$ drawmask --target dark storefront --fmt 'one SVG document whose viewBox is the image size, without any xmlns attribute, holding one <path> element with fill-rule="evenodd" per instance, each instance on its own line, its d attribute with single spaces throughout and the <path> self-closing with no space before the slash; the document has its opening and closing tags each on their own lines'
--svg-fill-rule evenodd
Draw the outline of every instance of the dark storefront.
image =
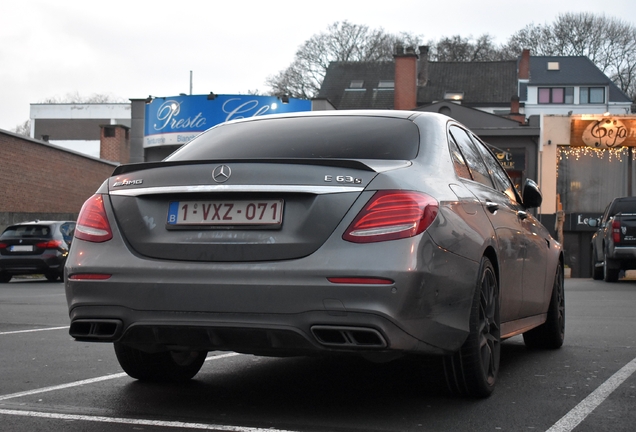
<svg viewBox="0 0 636 432">
<path fill-rule="evenodd" d="M 587 225 L 587 218 L 599 218 L 606 207 L 615 197 L 632 196 L 635 189 L 634 155 L 633 148 L 636 144 L 636 118 L 627 116 L 617 117 L 587 116 L 591 118 L 572 118 L 570 122 L 570 146 L 559 146 L 557 177 L 557 191 L 564 212 L 563 227 L 566 265 L 571 268 L 572 277 L 591 277 L 591 239 L 595 230 Z"/>
</svg>

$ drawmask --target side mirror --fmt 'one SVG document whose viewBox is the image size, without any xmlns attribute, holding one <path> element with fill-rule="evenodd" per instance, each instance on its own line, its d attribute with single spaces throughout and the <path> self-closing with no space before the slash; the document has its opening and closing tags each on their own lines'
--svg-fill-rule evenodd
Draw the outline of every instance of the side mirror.
<svg viewBox="0 0 636 432">
<path fill-rule="evenodd" d="M 522 195 L 523 205 L 527 208 L 536 208 L 540 206 L 542 202 L 542 195 L 536 182 L 530 179 L 526 179 L 524 185 Z"/>
</svg>

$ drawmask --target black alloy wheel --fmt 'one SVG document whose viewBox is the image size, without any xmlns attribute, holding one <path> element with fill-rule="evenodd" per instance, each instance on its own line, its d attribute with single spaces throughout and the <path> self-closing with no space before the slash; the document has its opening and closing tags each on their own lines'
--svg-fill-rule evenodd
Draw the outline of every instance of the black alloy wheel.
<svg viewBox="0 0 636 432">
<path fill-rule="evenodd" d="M 557 267 L 550 304 L 548 309 L 546 322 L 543 324 L 523 334 L 524 342 L 527 347 L 533 349 L 558 349 L 563 345 L 565 333 L 565 302 L 564 281 L 563 268 L 561 262 Z"/>
<path fill-rule="evenodd" d="M 447 384 L 451 392 L 458 395 L 484 398 L 490 396 L 494 388 L 499 370 L 501 342 L 499 291 L 496 274 L 491 262 L 487 257 L 483 257 L 480 265 L 469 323 L 470 332 L 466 341 L 457 353 L 444 357 L 444 368 Z"/>
</svg>

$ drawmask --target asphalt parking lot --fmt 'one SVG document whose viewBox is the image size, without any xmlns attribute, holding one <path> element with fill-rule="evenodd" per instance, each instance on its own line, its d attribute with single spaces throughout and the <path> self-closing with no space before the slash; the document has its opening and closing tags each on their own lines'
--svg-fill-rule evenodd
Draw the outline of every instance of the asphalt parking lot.
<svg viewBox="0 0 636 432">
<path fill-rule="evenodd" d="M 63 283 L 36 279 L 17 279 L 0 287 L 0 431 L 49 431 L 56 428 L 67 431 L 171 430 L 268 431 L 412 431 L 631 431 L 636 423 L 636 280 L 623 280 L 613 285 L 589 279 L 566 279 L 566 343 L 558 351 L 528 351 L 519 336 L 503 343 L 501 372 L 496 392 L 486 400 L 474 400 L 448 396 L 434 365 L 402 360 L 381 365 L 359 360 L 297 358 L 269 358 L 221 352 L 211 352 L 200 373 L 188 384 L 144 384 L 127 377 L 119 367 L 111 345 L 75 342 L 68 335 L 68 320 Z"/>
</svg>

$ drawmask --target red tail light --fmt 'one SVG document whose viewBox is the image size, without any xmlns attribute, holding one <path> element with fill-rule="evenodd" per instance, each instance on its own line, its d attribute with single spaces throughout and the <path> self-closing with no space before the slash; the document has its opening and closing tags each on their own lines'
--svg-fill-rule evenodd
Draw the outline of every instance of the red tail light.
<svg viewBox="0 0 636 432">
<path fill-rule="evenodd" d="M 49 240 L 51 241 L 37 243 L 35 247 L 42 249 L 56 249 L 62 246 L 62 241 L 60 240 Z"/>
<path fill-rule="evenodd" d="M 1 243 L 0 241 L 0 249 L 7 248 L 8 246 L 8 244 L 6 243 Z"/>
<path fill-rule="evenodd" d="M 345 232 L 342 239 L 357 243 L 368 243 L 412 237 L 421 233 L 428 228 L 435 218 L 438 212 L 438 202 L 434 198 L 422 193 L 407 191 L 377 191 L 357 216 Z"/>
<path fill-rule="evenodd" d="M 102 195 L 95 194 L 85 202 L 81 209 L 75 229 L 75 238 L 92 242 L 104 242 L 112 239 L 112 232 L 104 207 Z"/>
<path fill-rule="evenodd" d="M 621 241 L 621 226 L 620 221 L 616 220 L 612 220 L 612 238 L 614 243 L 620 243 Z"/>
</svg>

